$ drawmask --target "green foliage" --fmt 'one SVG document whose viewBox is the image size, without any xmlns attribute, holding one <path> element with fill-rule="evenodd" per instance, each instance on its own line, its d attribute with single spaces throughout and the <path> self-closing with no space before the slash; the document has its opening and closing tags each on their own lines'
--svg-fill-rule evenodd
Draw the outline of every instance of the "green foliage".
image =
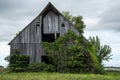
<svg viewBox="0 0 120 80">
<path fill-rule="evenodd" d="M 99 40 L 98 36 L 94 37 L 89 37 L 89 41 L 91 45 L 93 45 L 95 49 L 95 53 L 96 53 L 100 64 L 101 63 L 102 63 L 103 60 L 107 60 L 112 59 L 109 57 L 113 56 L 109 53 L 111 53 L 111 49 L 110 46 L 106 45 L 101 45 L 100 42 L 100 38 Z"/>
<path fill-rule="evenodd" d="M 69 12 L 65 11 L 62 12 L 62 13 L 66 19 L 68 19 L 71 23 L 72 21 L 72 16 Z"/>
<path fill-rule="evenodd" d="M 50 64 L 46 64 L 42 62 L 35 62 L 31 64 L 30 63 L 28 69 L 30 70 L 28 71 L 37 72 L 43 72 L 41 71 L 54 72 L 55 71 L 55 67 L 54 66 Z"/>
<path fill-rule="evenodd" d="M 48 55 L 52 57 L 52 60 L 56 67 L 57 67 L 57 71 L 60 72 L 70 72 L 74 73 L 89 72 L 95 72 L 97 73 L 100 68 L 100 65 L 97 57 L 95 51 L 94 46 L 91 46 L 89 42 L 82 36 L 77 36 L 73 31 L 69 30 L 65 35 L 60 37 L 54 42 L 53 43 L 43 42 L 43 46 L 45 50 L 48 54 Z M 100 70 L 101 71 L 100 73 L 101 73 L 103 72 Z"/>
<path fill-rule="evenodd" d="M 98 74 L 100 75 L 96 74 L 98 75 L 94 74 L 78 74 L 64 73 L 52 73 L 40 72 L 41 73 L 36 72 L 38 73 L 32 72 L 27 73 L 29 72 L 25 73 L 27 72 L 23 73 L 8 73 L 0 74 L 0 80 L 119 80 L 120 78 L 120 72 L 117 73 L 113 72 L 115 73 L 110 72 L 112 73 L 108 73 L 104 75 Z"/>
<path fill-rule="evenodd" d="M 72 23 L 75 27 L 80 33 L 84 33 L 84 30 L 83 29 L 85 28 L 85 24 L 84 24 L 82 16 L 75 16 L 74 18 L 73 16 Z"/>
<path fill-rule="evenodd" d="M 65 18 L 69 20 L 80 33 L 84 33 L 85 24 L 84 24 L 82 16 L 77 15 L 79 16 L 73 16 L 68 12 L 62 12 L 62 13 L 65 17 Z"/>
<path fill-rule="evenodd" d="M 9 69 L 8 67 L 9 71 L 14 72 L 16 72 L 25 71 L 29 63 L 29 57 L 28 56 L 19 54 L 20 53 L 16 50 L 13 50 L 12 54 L 4 59 L 8 61 L 9 61 Z"/>
<path fill-rule="evenodd" d="M 6 69 L 2 66 L 0 66 L 0 74 L 5 72 Z"/>
</svg>

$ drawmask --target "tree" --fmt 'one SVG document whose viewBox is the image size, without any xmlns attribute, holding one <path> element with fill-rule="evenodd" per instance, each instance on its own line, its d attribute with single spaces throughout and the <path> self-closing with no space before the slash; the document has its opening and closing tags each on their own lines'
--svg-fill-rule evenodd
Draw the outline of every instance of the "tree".
<svg viewBox="0 0 120 80">
<path fill-rule="evenodd" d="M 62 13 L 66 19 L 67 18 L 74 26 L 80 33 L 84 33 L 85 24 L 84 24 L 82 16 L 77 15 L 79 16 L 73 16 L 69 14 L 71 13 L 67 12 L 62 12 Z"/>
<path fill-rule="evenodd" d="M 99 73 L 100 71 L 100 67 L 101 67 L 98 61 L 98 59 L 95 53 L 95 49 L 89 44 L 88 45 L 88 41 L 85 40 L 83 36 L 80 36 L 76 35 L 76 33 L 70 30 L 65 35 L 60 37 L 54 42 L 53 43 L 43 42 L 43 45 L 44 49 L 49 56 L 52 57 L 52 61 L 55 65 L 57 67 L 57 71 L 60 72 L 70 72 L 74 73 L 89 72 L 94 72 Z"/>
<path fill-rule="evenodd" d="M 109 45 L 101 45 L 100 40 L 98 36 L 94 37 L 89 37 L 89 40 L 90 44 L 94 46 L 97 56 L 100 64 L 101 63 L 102 63 L 103 60 L 109 61 L 107 60 L 112 59 L 109 57 L 113 56 L 109 53 L 111 53 L 111 49 Z"/>
</svg>

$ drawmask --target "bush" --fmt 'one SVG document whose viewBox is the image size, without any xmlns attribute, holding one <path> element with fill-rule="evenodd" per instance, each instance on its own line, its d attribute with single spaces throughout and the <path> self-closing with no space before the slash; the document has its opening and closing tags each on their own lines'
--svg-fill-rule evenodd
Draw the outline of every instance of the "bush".
<svg viewBox="0 0 120 80">
<path fill-rule="evenodd" d="M 97 66 L 94 72 L 97 74 L 105 74 L 106 73 L 104 69 L 103 65 L 99 65 L 98 68 Z"/>
<path fill-rule="evenodd" d="M 5 68 L 2 66 L 0 66 L 0 73 L 1 73 L 5 72 Z"/>
<path fill-rule="evenodd" d="M 55 71 L 55 67 L 54 66 L 50 64 L 46 64 L 42 62 L 35 62 L 31 64 L 30 63 L 28 67 L 29 71 L 36 72 L 43 72 L 41 71 L 54 72 Z"/>
<path fill-rule="evenodd" d="M 14 50 L 12 54 L 8 57 L 5 58 L 5 60 L 9 61 L 10 65 L 9 63 L 8 70 L 11 72 L 19 72 L 26 71 L 27 68 L 29 63 L 29 57 L 27 55 L 23 55 L 21 54 L 16 50 Z"/>
<path fill-rule="evenodd" d="M 46 63 L 46 66 L 44 70 L 48 72 L 55 72 L 55 66 L 50 64 L 47 65 Z"/>
</svg>

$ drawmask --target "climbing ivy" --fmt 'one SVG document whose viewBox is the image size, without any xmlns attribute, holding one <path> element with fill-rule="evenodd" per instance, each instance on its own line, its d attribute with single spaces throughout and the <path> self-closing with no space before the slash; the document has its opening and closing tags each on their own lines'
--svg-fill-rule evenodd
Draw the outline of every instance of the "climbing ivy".
<svg viewBox="0 0 120 80">
<path fill-rule="evenodd" d="M 53 43 L 45 42 L 42 43 L 44 48 L 44 49 L 49 56 L 52 57 L 51 61 L 53 62 L 56 67 L 56 71 L 61 72 L 70 72 L 74 73 L 89 72 L 98 72 L 102 71 L 97 69 L 100 69 L 100 65 L 98 61 L 98 59 L 95 53 L 95 50 L 92 44 L 89 43 L 83 36 L 79 35 L 79 36 L 74 33 L 73 31 L 69 30 L 65 35 L 60 37 L 54 42 Z"/>
</svg>

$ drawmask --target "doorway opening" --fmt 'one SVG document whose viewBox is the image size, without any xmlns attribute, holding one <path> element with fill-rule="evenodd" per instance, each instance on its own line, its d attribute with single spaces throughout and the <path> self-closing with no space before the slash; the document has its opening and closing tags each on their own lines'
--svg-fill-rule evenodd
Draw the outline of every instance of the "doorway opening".
<svg viewBox="0 0 120 80">
<path fill-rule="evenodd" d="M 47 64 L 53 64 L 51 60 L 52 58 L 49 56 L 43 55 L 45 56 L 41 56 L 41 62 L 43 62 Z"/>
<path fill-rule="evenodd" d="M 59 33 L 57 33 L 56 38 L 55 40 L 55 35 L 56 34 L 51 33 L 52 34 L 42 34 L 42 41 L 45 42 L 56 42 L 54 41 L 59 37 Z"/>
</svg>

